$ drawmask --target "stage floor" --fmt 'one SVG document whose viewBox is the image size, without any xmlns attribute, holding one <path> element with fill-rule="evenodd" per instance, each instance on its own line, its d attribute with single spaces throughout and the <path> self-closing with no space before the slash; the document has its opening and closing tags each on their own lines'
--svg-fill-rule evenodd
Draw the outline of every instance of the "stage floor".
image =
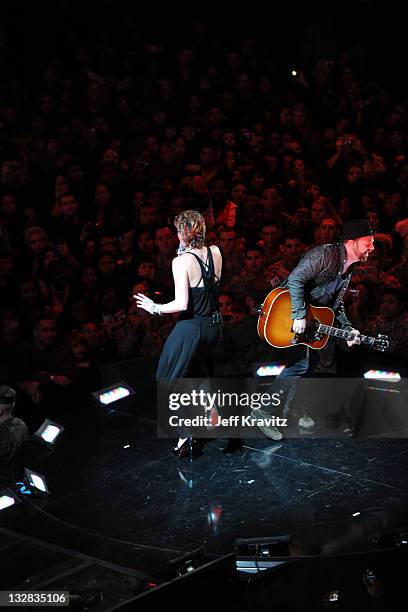
<svg viewBox="0 0 408 612">
<path fill-rule="evenodd" d="M 233 552 L 235 538 L 258 538 L 290 534 L 299 555 L 331 554 L 370 549 L 371 535 L 380 530 L 406 527 L 408 503 L 408 445 L 405 439 L 343 439 L 339 440 L 285 439 L 277 444 L 265 438 L 246 440 L 242 452 L 228 455 L 220 453 L 226 440 L 213 440 L 204 447 L 203 455 L 194 459 L 177 459 L 169 453 L 170 440 L 157 438 L 153 399 L 146 394 L 135 401 L 125 401 L 114 409 L 86 405 L 73 417 L 62 420 L 67 427 L 53 450 L 31 442 L 25 454 L 26 465 L 46 476 L 50 492 L 46 498 L 24 496 L 24 503 L 0 513 L 0 547 L 3 589 L 26 585 L 36 588 L 44 584 L 66 584 L 64 577 L 91 567 L 120 574 L 127 594 L 135 593 L 141 583 L 161 581 L 167 562 L 199 547 L 204 547 L 207 560 Z"/>
</svg>

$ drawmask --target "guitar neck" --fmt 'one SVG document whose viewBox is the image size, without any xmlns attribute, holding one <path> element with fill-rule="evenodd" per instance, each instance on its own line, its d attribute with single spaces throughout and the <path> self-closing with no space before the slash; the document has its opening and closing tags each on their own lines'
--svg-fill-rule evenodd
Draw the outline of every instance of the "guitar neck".
<svg viewBox="0 0 408 612">
<path fill-rule="evenodd" d="M 344 339 L 345 340 L 352 340 L 354 335 L 351 332 L 323 324 L 319 324 L 318 328 L 318 332 L 328 335 Z M 360 342 L 367 345 L 371 346 L 375 346 L 378 341 L 376 338 L 361 334 L 360 337 Z"/>
</svg>

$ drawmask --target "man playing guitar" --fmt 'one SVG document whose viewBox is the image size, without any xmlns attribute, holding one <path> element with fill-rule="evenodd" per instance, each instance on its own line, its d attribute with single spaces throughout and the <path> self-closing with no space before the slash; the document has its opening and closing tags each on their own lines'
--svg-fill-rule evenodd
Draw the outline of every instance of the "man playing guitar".
<svg viewBox="0 0 408 612">
<path fill-rule="evenodd" d="M 307 324 L 307 302 L 317 306 L 330 306 L 334 312 L 337 327 L 351 333 L 347 342 L 349 347 L 360 343 L 360 332 L 354 328 L 348 319 L 344 308 L 343 297 L 350 281 L 356 263 L 366 261 L 374 248 L 373 231 L 367 219 L 357 219 L 344 223 L 341 242 L 319 245 L 305 252 L 297 265 L 280 286 L 289 290 L 292 308 L 291 314 L 292 330 L 301 343 Z M 319 362 L 318 351 L 299 343 L 288 349 L 290 354 L 289 363 L 278 377 L 285 378 L 310 377 Z M 296 385 L 291 385 L 282 414 L 287 417 L 290 403 L 296 391 Z M 264 434 L 276 440 L 276 431 L 269 432 L 262 430 Z M 309 421 L 313 427 L 313 420 L 308 416 Z"/>
</svg>

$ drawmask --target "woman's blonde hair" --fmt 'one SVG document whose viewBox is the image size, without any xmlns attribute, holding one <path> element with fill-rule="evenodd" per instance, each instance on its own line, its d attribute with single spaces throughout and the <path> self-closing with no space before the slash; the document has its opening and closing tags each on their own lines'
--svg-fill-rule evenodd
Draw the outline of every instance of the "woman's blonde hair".
<svg viewBox="0 0 408 612">
<path fill-rule="evenodd" d="M 174 224 L 177 230 L 182 236 L 183 240 L 186 244 L 188 246 L 195 248 L 199 248 L 205 244 L 206 227 L 204 217 L 198 211 L 192 210 L 186 210 L 175 217 Z"/>
</svg>

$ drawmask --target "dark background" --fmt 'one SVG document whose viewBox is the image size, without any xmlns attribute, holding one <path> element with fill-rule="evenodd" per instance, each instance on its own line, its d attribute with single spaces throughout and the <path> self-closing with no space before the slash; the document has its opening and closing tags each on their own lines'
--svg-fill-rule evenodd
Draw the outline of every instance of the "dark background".
<svg viewBox="0 0 408 612">
<path fill-rule="evenodd" d="M 315 53 L 325 59 L 332 59 L 342 50 L 359 45 L 362 55 L 369 55 L 373 78 L 385 77 L 387 86 L 406 91 L 406 9 L 403 3 L 377 0 L 362 0 L 335 2 L 249 2 L 196 3 L 174 2 L 129 2 L 125 0 L 102 0 L 98 1 L 62 0 L 51 2 L 28 2 L 20 0 L 2 6 L 2 23 L 7 32 L 8 42 L 15 52 L 14 60 L 21 69 L 68 50 L 73 42 L 102 42 L 106 44 L 117 44 L 129 38 L 136 44 L 144 42 L 159 42 L 176 49 L 191 43 L 191 23 L 198 20 L 208 28 L 208 37 L 217 45 L 217 50 L 231 50 L 244 39 L 251 38 L 267 47 L 271 65 L 276 69 L 284 71 L 288 65 L 294 64 L 307 69 Z"/>
</svg>

